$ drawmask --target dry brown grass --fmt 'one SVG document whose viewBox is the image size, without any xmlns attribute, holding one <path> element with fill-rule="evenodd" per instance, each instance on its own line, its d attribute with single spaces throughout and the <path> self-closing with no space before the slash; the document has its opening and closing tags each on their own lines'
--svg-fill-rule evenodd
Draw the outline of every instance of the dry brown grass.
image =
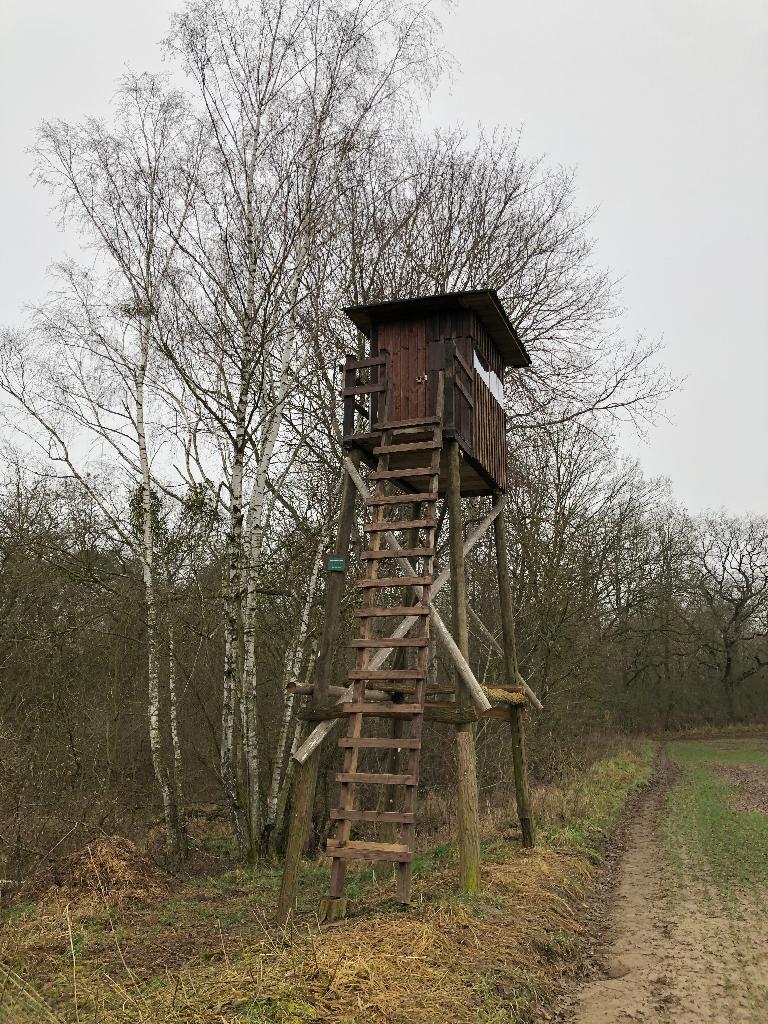
<svg viewBox="0 0 768 1024">
<path fill-rule="evenodd" d="M 0 933 L 0 962 L 7 964 L 5 982 L 0 968 L 0 1021 L 40 1020 L 108 1024 L 294 1024 L 315 1020 L 335 1024 L 529 1024 L 540 1001 L 569 967 L 569 952 L 577 945 L 580 926 L 574 910 L 594 869 L 590 853 L 594 836 L 609 830 L 629 790 L 647 776 L 650 754 L 631 752 L 598 765 L 568 785 L 541 787 L 533 793 L 544 846 L 531 852 L 519 849 L 513 805 L 487 806 L 483 830 L 486 853 L 479 896 L 461 895 L 450 849 L 433 850 L 416 870 L 413 905 L 404 909 L 391 901 L 394 886 L 389 871 L 352 878 L 357 895 L 349 920 L 320 928 L 313 911 L 302 910 L 285 931 L 271 923 L 277 875 L 234 871 L 219 879 L 193 879 L 172 885 L 133 848 L 116 843 L 68 858 L 56 885 L 48 885 L 45 897 L 23 910 Z M 308 866 L 303 898 L 313 907 L 328 881 Z M 436 798 L 425 809 L 434 824 L 451 818 L 451 806 Z M 2 1018 L 6 1004 L 14 1015 Z"/>
<path fill-rule="evenodd" d="M 76 904 L 83 902 L 91 906 L 106 900 L 113 906 L 118 906 L 129 900 L 157 898 L 167 890 L 167 878 L 148 857 L 142 854 L 134 843 L 121 836 L 109 836 L 95 841 L 54 863 L 21 891 L 21 897 Z"/>
<path fill-rule="evenodd" d="M 167 974 L 161 986 L 150 992 L 140 983 L 127 960 L 120 975 L 110 975 L 93 962 L 80 962 L 76 969 L 78 1005 L 82 1019 L 111 1024 L 225 1024 L 319 1020 L 332 1024 L 429 1024 L 476 1022 L 489 999 L 512 1000 L 523 977 L 531 993 L 551 981 L 553 949 L 581 931 L 572 909 L 591 871 L 579 857 L 538 850 L 518 853 L 509 863 L 485 865 L 481 897 L 457 897 L 457 879 L 451 870 L 428 875 L 415 883 L 415 902 L 407 911 L 382 902 L 381 889 L 373 888 L 359 901 L 353 918 L 325 929 L 305 921 L 279 933 L 264 920 L 247 948 L 229 948 L 225 932 L 221 932 L 221 946 L 209 963 L 192 965 L 178 974 Z M 35 920 L 36 937 L 66 953 L 68 927 L 65 912 L 51 908 Z"/>
</svg>

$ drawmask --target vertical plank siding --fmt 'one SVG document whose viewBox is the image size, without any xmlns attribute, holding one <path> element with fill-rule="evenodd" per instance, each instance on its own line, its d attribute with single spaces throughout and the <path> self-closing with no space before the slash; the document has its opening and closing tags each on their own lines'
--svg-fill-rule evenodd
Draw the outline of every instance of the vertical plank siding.
<svg viewBox="0 0 768 1024">
<path fill-rule="evenodd" d="M 488 332 L 476 315 L 468 311 L 453 311 L 411 320 L 379 323 L 377 333 L 377 353 L 388 354 L 389 395 L 390 403 L 385 418 L 395 420 L 411 420 L 435 414 L 438 371 L 443 370 L 445 374 L 444 427 L 454 432 L 498 488 L 507 490 L 506 420 L 504 410 L 474 369 L 474 349 L 498 378 L 503 379 L 503 361 Z"/>
<path fill-rule="evenodd" d="M 474 394 L 475 398 L 474 433 L 473 441 L 474 457 L 502 491 L 506 491 L 507 483 L 506 419 L 504 411 L 479 375 L 475 374 Z"/>
</svg>

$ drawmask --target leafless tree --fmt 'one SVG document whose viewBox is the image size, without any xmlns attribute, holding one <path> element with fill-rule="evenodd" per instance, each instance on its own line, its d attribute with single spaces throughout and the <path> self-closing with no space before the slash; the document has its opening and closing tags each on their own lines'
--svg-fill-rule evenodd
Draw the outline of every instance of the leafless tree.
<svg viewBox="0 0 768 1024">
<path fill-rule="evenodd" d="M 74 221 L 94 255 L 94 267 L 83 268 L 70 261 L 56 268 L 56 289 L 47 303 L 38 309 L 27 337 L 5 335 L 0 386 L 41 433 L 29 434 L 55 464 L 91 491 L 117 533 L 135 550 L 142 568 L 146 602 L 150 738 L 154 769 L 163 799 L 169 855 L 176 857 L 184 851 L 171 764 L 164 748 L 159 681 L 160 654 L 156 535 L 159 484 L 151 466 L 156 453 L 150 434 L 153 375 L 163 371 L 156 365 L 167 327 L 164 304 L 176 252 L 169 222 L 178 230 L 191 211 L 188 168 L 196 162 L 200 137 L 192 129 L 184 99 L 151 76 L 130 76 L 120 83 L 113 127 L 92 119 L 78 125 L 50 121 L 41 126 L 35 151 L 37 180 L 53 192 L 64 220 Z M 137 487 L 141 508 L 139 538 L 134 538 L 112 496 L 93 489 L 91 461 L 115 458 L 126 475 L 126 488 Z"/>
<path fill-rule="evenodd" d="M 704 663 L 719 673 L 729 718 L 733 720 L 737 716 L 736 696 L 742 684 L 768 666 L 768 652 L 766 641 L 768 634 L 768 519 L 761 517 L 739 518 L 720 513 L 706 516 L 699 522 L 697 534 L 698 562 L 698 588 L 709 614 L 705 623 L 709 627 L 702 639 Z"/>
</svg>

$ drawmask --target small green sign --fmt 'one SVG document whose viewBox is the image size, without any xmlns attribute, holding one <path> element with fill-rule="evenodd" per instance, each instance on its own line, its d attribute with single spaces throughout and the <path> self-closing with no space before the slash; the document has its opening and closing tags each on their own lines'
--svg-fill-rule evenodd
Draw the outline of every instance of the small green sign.
<svg viewBox="0 0 768 1024">
<path fill-rule="evenodd" d="M 327 567 L 329 572 L 335 572 L 344 573 L 346 568 L 346 559 L 342 557 L 331 556 L 329 558 Z"/>
</svg>

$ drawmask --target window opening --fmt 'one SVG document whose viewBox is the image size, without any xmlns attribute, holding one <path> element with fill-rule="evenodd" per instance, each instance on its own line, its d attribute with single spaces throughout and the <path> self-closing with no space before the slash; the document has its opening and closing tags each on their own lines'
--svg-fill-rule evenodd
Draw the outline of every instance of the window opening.
<svg viewBox="0 0 768 1024">
<path fill-rule="evenodd" d="M 504 406 L 504 389 L 502 381 L 496 373 L 490 369 L 480 353 L 475 349 L 474 352 L 474 368 L 489 389 L 491 393 L 500 405 Z"/>
</svg>

